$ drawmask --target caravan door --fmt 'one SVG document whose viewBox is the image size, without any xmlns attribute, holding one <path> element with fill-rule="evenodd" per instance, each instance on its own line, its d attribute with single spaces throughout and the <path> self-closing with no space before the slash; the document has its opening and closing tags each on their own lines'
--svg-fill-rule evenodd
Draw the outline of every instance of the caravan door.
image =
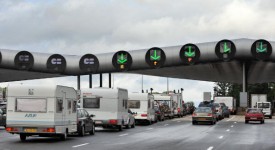
<svg viewBox="0 0 275 150">
<path fill-rule="evenodd" d="M 67 109 L 68 111 L 67 106 L 66 93 L 64 92 L 62 92 L 63 107 L 62 112 L 62 125 L 66 125 L 67 124 L 66 120 L 67 118 L 65 117 L 67 117 L 66 113 L 67 115 Z"/>
</svg>

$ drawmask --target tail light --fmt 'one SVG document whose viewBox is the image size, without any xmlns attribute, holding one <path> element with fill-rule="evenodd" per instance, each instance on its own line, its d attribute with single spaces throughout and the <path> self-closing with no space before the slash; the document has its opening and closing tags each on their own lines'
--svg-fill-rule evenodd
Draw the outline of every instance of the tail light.
<svg viewBox="0 0 275 150">
<path fill-rule="evenodd" d="M 109 123 L 113 125 L 117 125 L 118 121 L 116 120 L 109 120 Z"/>
<path fill-rule="evenodd" d="M 180 112 L 180 108 L 176 109 L 179 111 L 177 112 Z"/>
<path fill-rule="evenodd" d="M 155 113 L 160 114 L 161 114 L 159 111 Z"/>
<path fill-rule="evenodd" d="M 214 114 L 210 113 L 207 115 L 212 117 L 213 115 Z"/>
<path fill-rule="evenodd" d="M 147 117 L 147 114 L 141 114 L 141 117 Z"/>
<path fill-rule="evenodd" d="M 192 114 L 193 118 L 194 117 L 198 115 L 195 113 Z"/>
<path fill-rule="evenodd" d="M 47 128 L 47 132 L 54 133 L 55 132 L 55 128 Z"/>
<path fill-rule="evenodd" d="M 18 129 L 17 128 L 7 127 L 6 130 L 8 132 L 18 132 Z"/>
</svg>

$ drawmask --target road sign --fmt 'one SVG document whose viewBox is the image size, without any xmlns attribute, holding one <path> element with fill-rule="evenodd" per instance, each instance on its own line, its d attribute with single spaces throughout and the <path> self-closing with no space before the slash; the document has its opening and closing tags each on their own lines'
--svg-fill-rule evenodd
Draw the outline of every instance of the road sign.
<svg viewBox="0 0 275 150">
<path fill-rule="evenodd" d="M 79 62 L 79 66 L 81 70 L 85 73 L 94 73 L 98 70 L 99 66 L 99 62 L 97 57 L 95 55 L 91 54 L 87 54 L 83 56 L 82 56 Z"/>
<path fill-rule="evenodd" d="M 47 68 L 49 72 L 59 72 L 61 73 L 65 71 L 66 67 L 66 61 L 64 57 L 62 55 L 58 54 L 54 54 L 50 56 L 47 61 Z"/>
<path fill-rule="evenodd" d="M 16 68 L 17 68 L 21 70 L 28 70 L 32 68 L 34 63 L 34 59 L 33 55 L 30 52 L 26 51 L 22 51 L 18 53 L 17 54 L 15 57 L 14 61 Z"/>
<path fill-rule="evenodd" d="M 236 48 L 234 43 L 232 41 L 228 40 L 222 40 L 218 42 L 215 48 L 215 52 L 218 57 L 219 58 L 224 61 L 228 61 L 234 58 L 236 52 Z"/>
<path fill-rule="evenodd" d="M 116 53 L 115 53 L 112 60 L 113 66 L 119 71 L 126 71 L 130 69 L 132 64 L 132 58 L 130 54 L 128 52 L 124 51 L 120 51 Z"/>
<path fill-rule="evenodd" d="M 190 43 L 185 45 L 181 48 L 180 53 L 180 57 L 184 64 L 194 64 L 198 61 L 200 57 L 200 53 L 199 49 L 196 45 L 192 44 L 191 45 Z"/>
<path fill-rule="evenodd" d="M 252 54 L 256 59 L 261 60 L 267 60 L 270 56 L 272 52 L 272 48 L 271 44 L 268 41 L 261 39 L 256 41 L 252 44 L 251 51 Z"/>
<path fill-rule="evenodd" d="M 152 68 L 159 68 L 163 66 L 165 62 L 166 58 L 166 56 L 164 52 L 161 48 L 156 47 L 152 47 L 154 48 L 149 49 L 146 54 L 145 57 L 145 59 L 148 65 Z"/>
</svg>

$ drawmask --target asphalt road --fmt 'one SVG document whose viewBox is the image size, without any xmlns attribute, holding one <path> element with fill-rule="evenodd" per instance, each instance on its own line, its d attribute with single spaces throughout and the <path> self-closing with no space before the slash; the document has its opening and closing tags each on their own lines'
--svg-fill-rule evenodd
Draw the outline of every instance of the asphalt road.
<svg viewBox="0 0 275 150">
<path fill-rule="evenodd" d="M 266 119 L 265 124 L 254 123 L 245 125 L 243 116 L 231 116 L 231 118 L 222 120 L 215 125 L 211 125 L 203 124 L 195 126 L 191 124 L 191 116 L 169 120 L 148 126 L 138 126 L 134 129 L 124 129 L 121 133 L 113 130 L 105 130 L 98 128 L 96 133 L 94 136 L 86 135 L 85 137 L 71 136 L 65 141 L 54 138 L 29 137 L 26 142 L 21 142 L 18 135 L 12 135 L 5 132 L 5 130 L 0 128 L 0 150 L 81 150 L 160 150 L 275 150 L 275 119 Z"/>
</svg>

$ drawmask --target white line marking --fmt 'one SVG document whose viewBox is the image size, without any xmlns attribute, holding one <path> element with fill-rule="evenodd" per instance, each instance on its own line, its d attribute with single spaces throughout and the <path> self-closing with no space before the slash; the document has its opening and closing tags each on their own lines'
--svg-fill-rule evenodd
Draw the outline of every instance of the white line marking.
<svg viewBox="0 0 275 150">
<path fill-rule="evenodd" d="M 168 126 L 170 124 L 166 124 L 163 126 Z"/>
<path fill-rule="evenodd" d="M 228 132 L 231 130 L 229 129 L 225 130 Z"/>
<path fill-rule="evenodd" d="M 86 143 L 82 144 L 73 146 L 71 147 L 75 148 L 87 145 L 90 143 Z"/>
<path fill-rule="evenodd" d="M 236 124 L 238 122 L 233 122 Z"/>
<path fill-rule="evenodd" d="M 154 128 L 149 128 L 146 130 L 152 130 Z"/>
<path fill-rule="evenodd" d="M 126 136 L 130 134 L 125 133 L 127 134 L 118 135 L 122 137 L 122 136 Z"/>
<path fill-rule="evenodd" d="M 212 146 L 207 149 L 208 150 L 213 150 L 214 147 Z"/>
<path fill-rule="evenodd" d="M 236 117 L 234 115 L 233 117 L 225 121 L 229 121 L 233 119 L 234 118 Z"/>
<path fill-rule="evenodd" d="M 182 121 L 177 121 L 179 123 Z"/>
<path fill-rule="evenodd" d="M 219 139 L 223 139 L 223 136 L 220 136 Z"/>
<path fill-rule="evenodd" d="M 235 126 L 233 125 L 230 127 L 233 128 Z"/>
</svg>

